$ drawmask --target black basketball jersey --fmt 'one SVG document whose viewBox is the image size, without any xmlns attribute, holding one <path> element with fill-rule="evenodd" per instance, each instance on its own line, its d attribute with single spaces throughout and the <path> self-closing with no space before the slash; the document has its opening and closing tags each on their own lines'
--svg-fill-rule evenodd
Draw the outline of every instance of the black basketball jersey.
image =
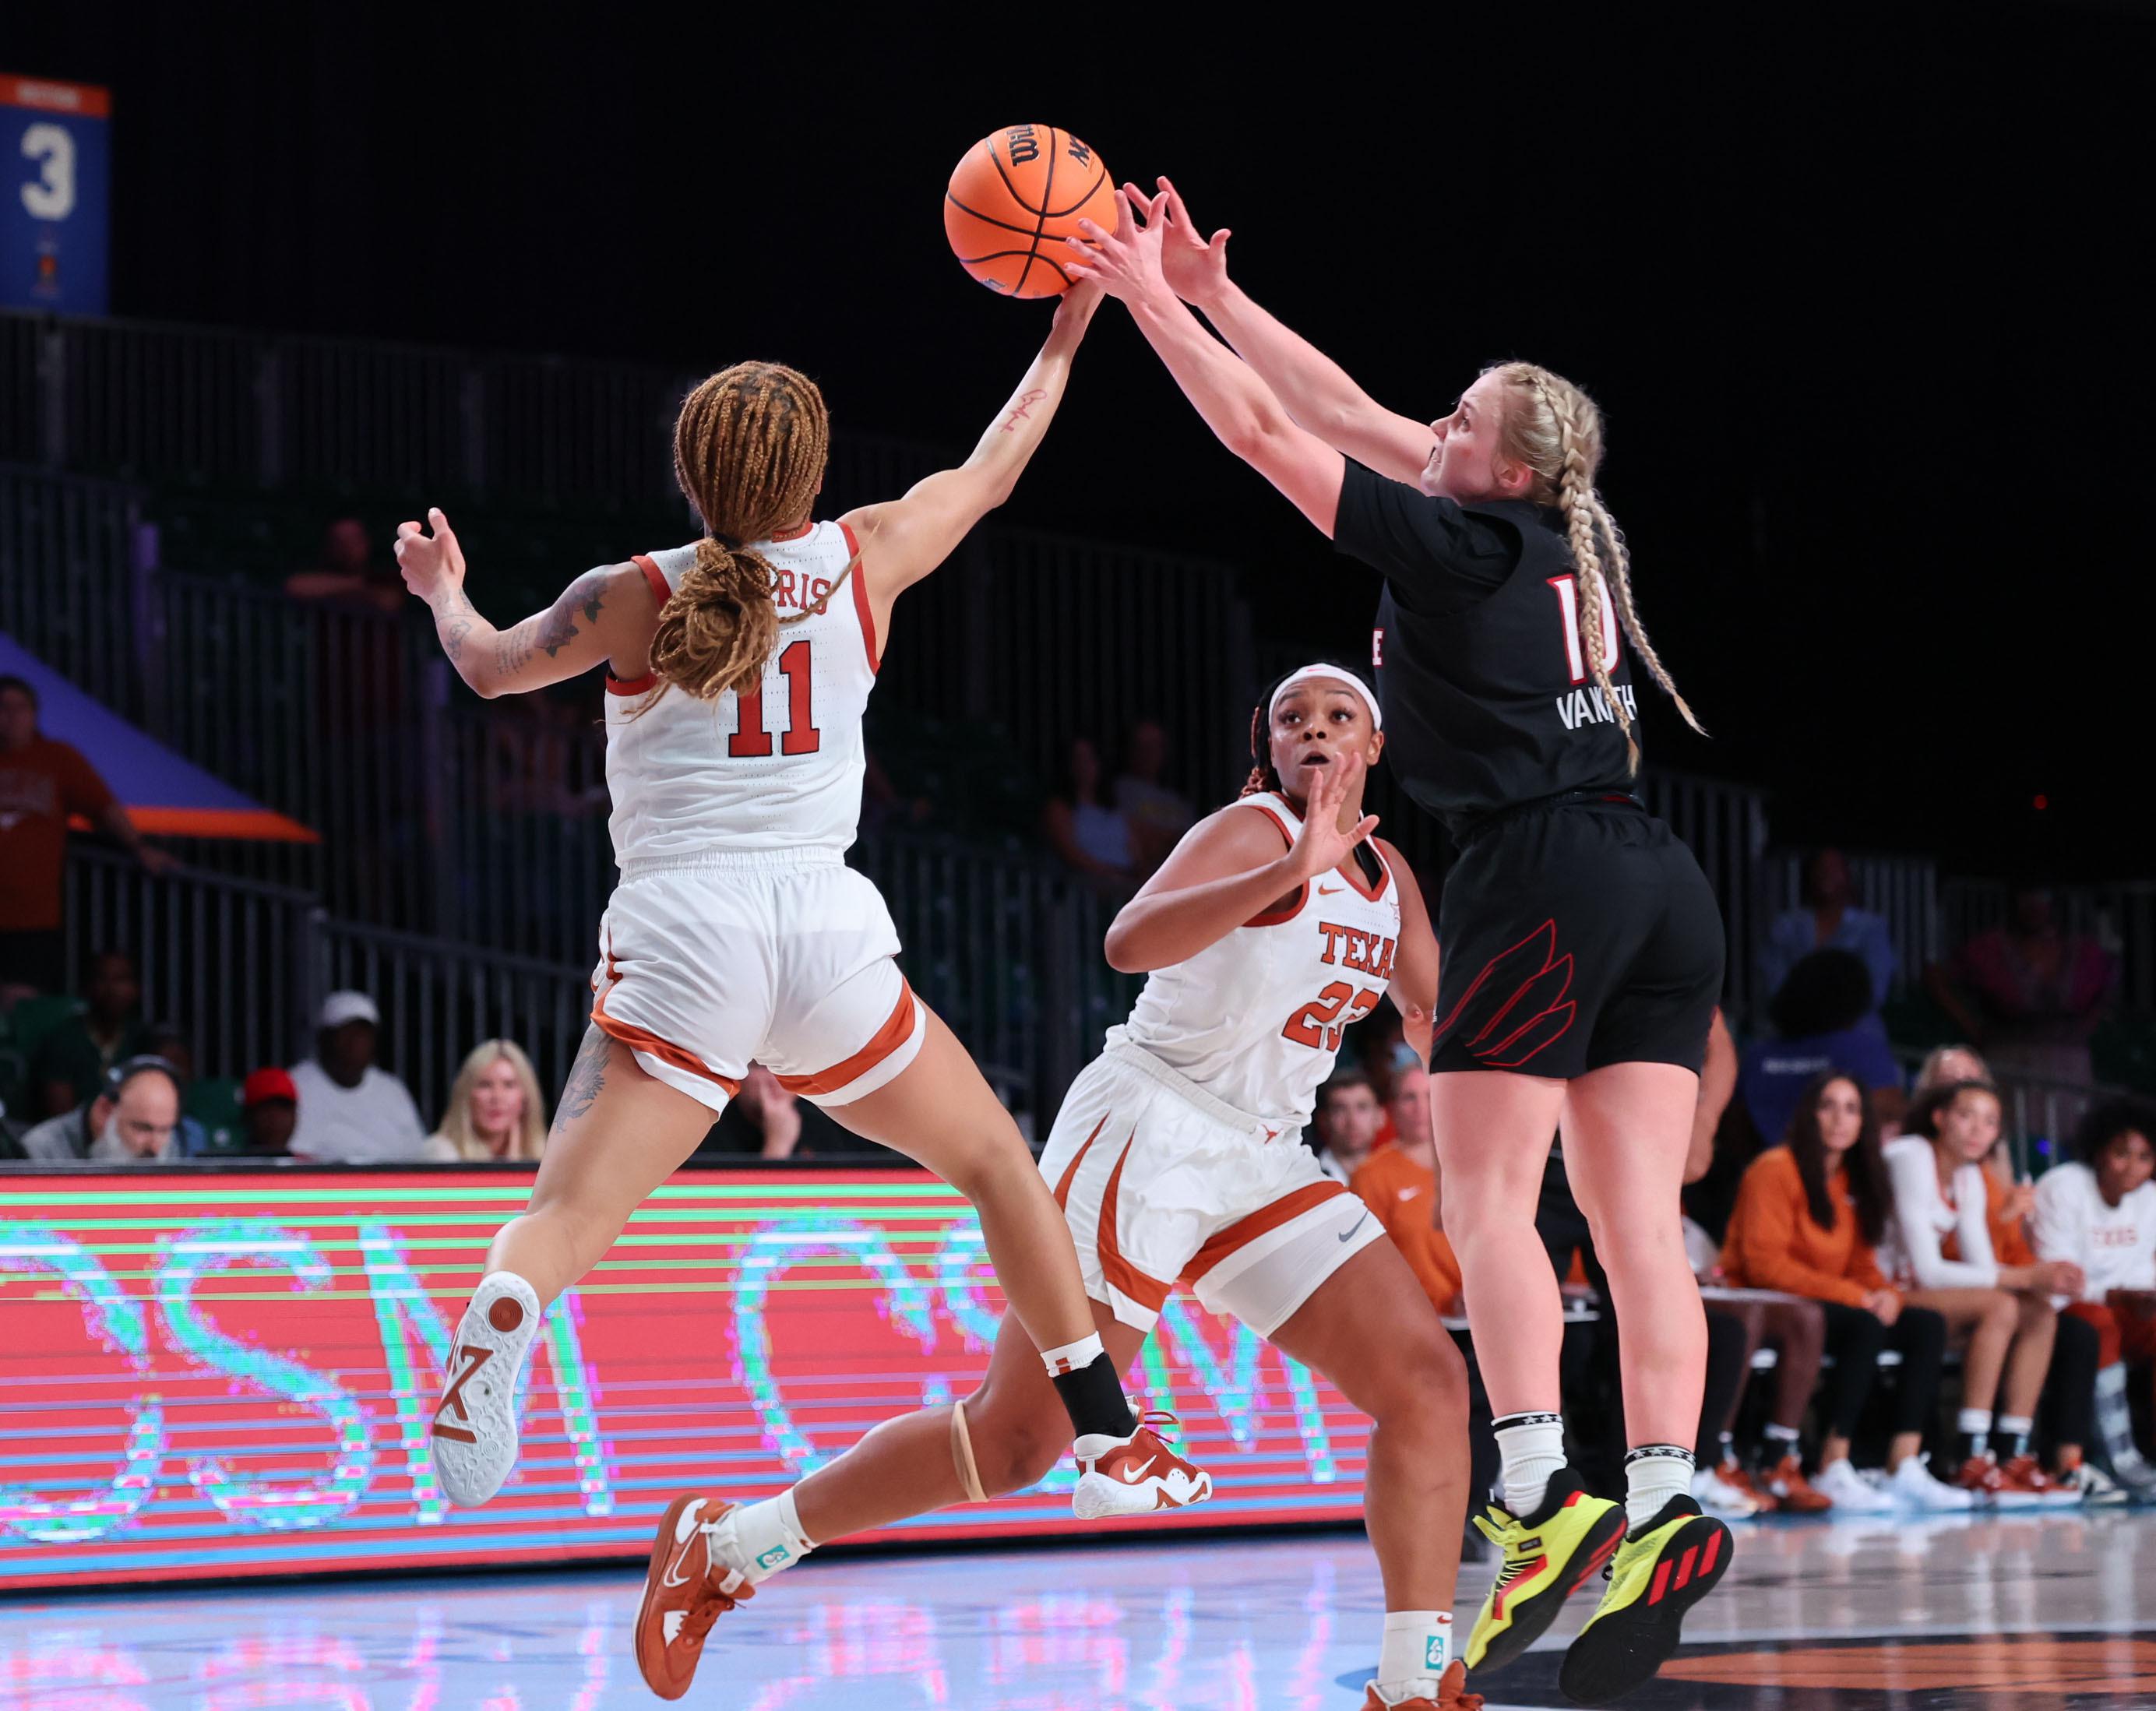
<svg viewBox="0 0 2156 1711">
<path fill-rule="evenodd" d="M 1348 460 L 1334 533 L 1336 546 L 1379 570 L 1385 580 L 1373 629 L 1373 653 L 1390 764 L 1409 797 L 1453 828 L 1490 811 L 1578 789 L 1630 789 L 1625 735 L 1588 670 L 1572 557 L 1558 511 L 1521 501 L 1463 505 L 1382 477 Z M 1614 688 L 1636 720 L 1631 680 L 1614 612 L 1604 602 L 1603 631 Z"/>
</svg>

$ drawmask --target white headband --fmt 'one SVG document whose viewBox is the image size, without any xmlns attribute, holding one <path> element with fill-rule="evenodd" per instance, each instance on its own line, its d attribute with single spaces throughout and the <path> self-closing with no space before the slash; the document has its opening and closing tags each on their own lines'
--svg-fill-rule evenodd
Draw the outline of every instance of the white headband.
<svg viewBox="0 0 2156 1711">
<path fill-rule="evenodd" d="M 1382 712 L 1375 694 L 1358 676 L 1340 666 L 1317 663 L 1300 669 L 1286 678 L 1274 691 L 1265 715 L 1270 725 L 1281 699 L 1291 688 L 1311 679 L 1324 678 L 1337 679 L 1361 698 L 1370 715 L 1374 730 L 1382 730 Z"/>
</svg>

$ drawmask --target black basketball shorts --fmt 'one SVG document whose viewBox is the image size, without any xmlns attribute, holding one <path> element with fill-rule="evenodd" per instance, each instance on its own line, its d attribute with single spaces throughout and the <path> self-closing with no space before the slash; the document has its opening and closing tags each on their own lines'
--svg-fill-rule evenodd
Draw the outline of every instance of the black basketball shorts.
<svg viewBox="0 0 2156 1711">
<path fill-rule="evenodd" d="M 1715 896 L 1691 853 L 1662 822 L 1630 803 L 1567 801 L 1517 810 L 1470 837 L 1446 880 L 1438 910 L 1440 982 L 1430 1064 L 1432 1071 L 1486 1069 L 1566 1079 L 1614 1063 L 1672 1063 L 1698 1072 L 1724 977 L 1724 933 Z"/>
</svg>

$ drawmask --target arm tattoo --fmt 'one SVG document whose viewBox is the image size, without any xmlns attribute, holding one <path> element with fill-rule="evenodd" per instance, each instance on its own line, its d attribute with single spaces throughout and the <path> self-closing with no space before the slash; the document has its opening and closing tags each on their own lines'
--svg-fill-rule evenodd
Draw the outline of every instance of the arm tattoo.
<svg viewBox="0 0 2156 1711">
<path fill-rule="evenodd" d="M 587 624 L 595 624 L 602 607 L 607 572 L 597 569 L 581 576 L 565 591 L 542 620 L 536 645 L 553 658 L 579 634 L 575 616 L 581 610 Z"/>
<path fill-rule="evenodd" d="M 460 588 L 449 592 L 437 616 L 439 636 L 447 657 L 454 663 L 459 660 L 468 636 L 478 615 L 468 597 Z"/>
<path fill-rule="evenodd" d="M 1034 389 L 1021 394 L 1015 401 L 1000 430 L 1006 433 L 1014 433 L 1019 421 L 1029 419 L 1033 407 L 1047 398 L 1048 395 L 1045 390 Z"/>
<path fill-rule="evenodd" d="M 581 1118 L 588 1111 L 603 1087 L 605 1068 L 610 1048 L 609 1037 L 595 1024 L 589 1027 L 568 1076 L 555 1117 L 555 1130 L 568 1121 Z"/>
<path fill-rule="evenodd" d="M 495 669 L 502 676 L 512 675 L 529 663 L 534 650 L 532 640 L 533 620 L 526 620 L 498 638 L 495 652 Z"/>
</svg>

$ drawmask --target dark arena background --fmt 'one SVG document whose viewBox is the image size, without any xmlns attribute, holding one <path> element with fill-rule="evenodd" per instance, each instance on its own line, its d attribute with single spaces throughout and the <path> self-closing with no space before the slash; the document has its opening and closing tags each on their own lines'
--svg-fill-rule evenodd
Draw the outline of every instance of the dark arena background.
<svg viewBox="0 0 2156 1711">
<path fill-rule="evenodd" d="M 547 1311 L 527 1369 L 521 1468 L 485 1509 L 451 1505 L 429 1463 L 429 1423 L 490 1237 L 530 1196 L 536 1155 L 487 1083 L 543 1135 L 591 1017 L 598 920 L 614 881 L 599 674 L 491 700 L 459 682 L 392 554 L 397 525 L 439 505 L 456 524 L 476 605 L 502 626 L 547 607 L 578 573 L 697 535 L 670 464 L 675 414 L 706 374 L 756 357 L 812 376 L 833 423 L 819 518 L 885 499 L 967 456 L 1047 333 L 1051 305 L 998 300 L 961 270 L 939 225 L 945 182 L 977 139 L 1021 120 L 1069 127 L 1122 180 L 1170 173 L 1244 289 L 1394 411 L 1439 418 L 1488 364 L 1524 357 L 1578 382 L 1606 415 L 1602 491 L 1629 541 L 1641 613 L 1707 735 L 1640 677 L 1645 799 L 1695 853 L 1722 909 L 1732 1061 L 1685 1196 L 1712 1323 L 1789 1301 L 1725 1271 L 1739 1186 L 1818 1070 L 1856 1078 L 1886 1135 L 1915 1133 L 1941 1075 L 1995 1090 L 2000 1275 L 2055 1342 L 2019 1483 L 1970 1470 L 1967 1350 L 1948 1346 L 1923 1451 L 1966 1506 L 1912 1504 L 1891 1441 L 1910 1375 L 1890 1347 L 1837 1475 L 1819 1457 L 1845 1352 L 1793 1422 L 1777 1338 L 1714 1339 L 1698 1488 L 1736 1550 L 1640 1711 L 2067 1711 L 2156 1704 L 2155 1269 L 2069 1288 L 2043 1179 L 2155 1138 L 2156 880 L 2146 799 L 2156 456 L 2147 240 L 2156 10 L 2139 3 L 1380 9 L 1167 15 L 269 7 L 11 3 L 0 19 L 0 1704 L 52 1711 L 327 1704 L 370 1711 L 631 1707 L 648 1699 L 629 1641 L 654 1520 L 685 1490 L 767 1498 L 889 1416 L 967 1396 L 983 1374 L 1004 1303 L 966 1199 L 760 1074 L 595 1268 Z M 1108 966 L 1103 935 L 1182 829 L 1241 788 L 1264 686 L 1312 658 L 1368 669 L 1379 581 L 1219 445 L 1114 300 L 1078 351 L 1067 399 L 1016 489 L 899 608 L 870 710 L 859 868 L 887 899 L 911 988 L 950 1024 L 1034 1148 L 1142 982 Z M 1351 1711 L 1371 1677 L 1384 1596 L 1363 1524 L 1372 1422 L 1315 1371 L 1180 1291 L 1127 1380 L 1215 1475 L 1213 1503 L 1102 1534 L 1070 1515 L 1069 1463 L 1036 1486 L 822 1551 L 714 1629 L 695 1698 L 762 1711 L 880 1704 L 969 1711 Z M 1566 1303 L 1572 1459 L 1597 1492 L 1624 1491 L 1614 1329 L 1591 1245 L 1543 1229 Z M 1422 1072 L 1389 1005 L 1345 1032 L 1380 1109 L 1363 1125 L 1323 1106 L 1305 1140 L 1339 1178 L 1422 1115 Z M 317 1054 L 369 1022 L 371 1095 L 340 1148 L 308 1139 Z M 1468 1685 L 1492 1708 L 1563 1706 L 1557 1670 L 1599 1578 L 1517 1665 Z M 1435 906 L 1459 850 L 1380 772 L 1370 802 Z M 156 1054 L 182 1094 L 154 1157 L 125 1140 L 128 1060 Z M 2095 1242 L 2156 1253 L 2155 1188 L 2098 1211 Z M 1456 1606 L 1461 1645 L 1497 1564 L 1471 1532 Z M 1836 951 L 1872 976 L 1868 1006 L 1792 971 Z M 1460 1447 L 1480 1498 L 1498 1463 L 1484 1406 Z M 1758 1458 L 1797 1428 L 1795 1499 Z M 1455 1270 L 1445 1323 L 1471 1350 Z"/>
</svg>

